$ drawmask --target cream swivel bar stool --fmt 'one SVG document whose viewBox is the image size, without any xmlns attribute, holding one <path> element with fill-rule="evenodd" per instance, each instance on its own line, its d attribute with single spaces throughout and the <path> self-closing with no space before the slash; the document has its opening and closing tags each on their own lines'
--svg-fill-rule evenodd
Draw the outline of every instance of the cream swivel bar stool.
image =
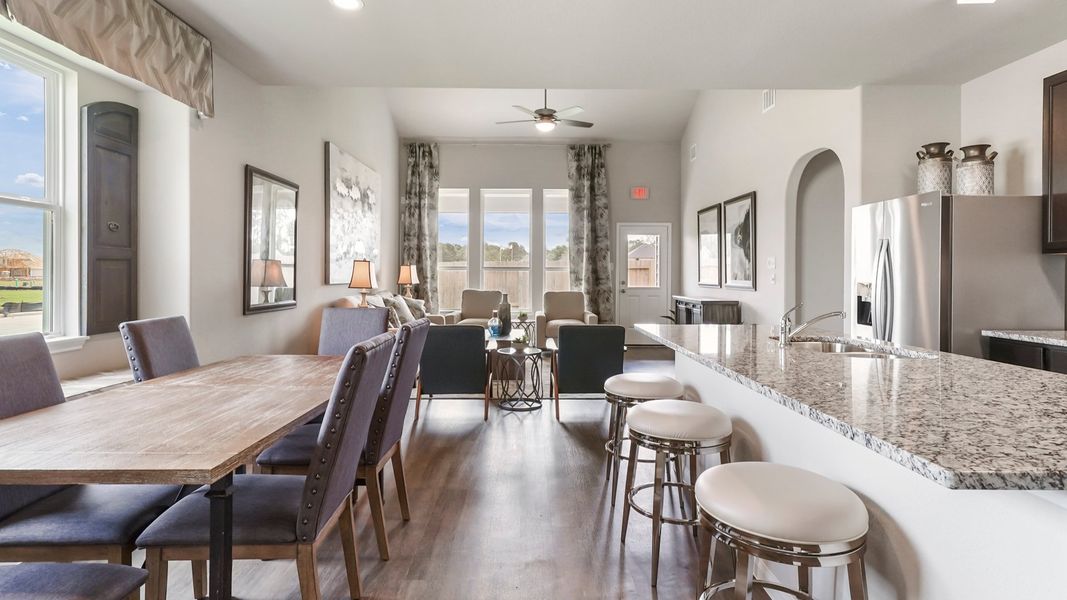
<svg viewBox="0 0 1067 600">
<path fill-rule="evenodd" d="M 708 552 L 709 560 L 705 589 L 698 600 L 709 600 L 719 592 L 734 588 L 733 600 L 750 600 L 755 587 L 780 591 L 801 599 L 811 600 L 810 571 L 812 567 L 847 567 L 850 596 L 853 600 L 867 600 L 864 561 L 869 514 L 858 496 L 844 485 L 803 469 L 764 462 L 744 462 L 716 466 L 702 473 L 694 486 L 702 526 L 711 533 Z M 755 558 L 798 567 L 798 589 L 794 590 L 781 585 L 753 579 Z M 711 584 L 716 542 L 722 542 L 736 552 L 735 580 Z"/>
<path fill-rule="evenodd" d="M 612 409 L 609 438 L 605 445 L 609 460 L 607 466 L 606 478 L 612 481 L 611 506 L 615 506 L 617 493 L 620 462 L 627 459 L 622 453 L 622 443 L 629 439 L 624 433 L 628 409 L 648 400 L 681 398 L 685 392 L 682 384 L 668 376 L 649 373 L 622 373 L 611 377 L 604 382 L 605 399 L 612 405 Z"/>
<path fill-rule="evenodd" d="M 630 508 L 652 519 L 652 564 L 651 585 L 655 588 L 657 581 L 662 523 L 684 525 L 694 527 L 694 534 L 699 523 L 694 507 L 694 518 L 687 518 L 683 511 L 681 518 L 663 516 L 664 487 L 674 487 L 686 495 L 694 494 L 697 466 L 697 458 L 699 454 L 719 453 L 721 463 L 728 463 L 732 431 L 731 419 L 719 409 L 700 403 L 674 399 L 649 400 L 632 408 L 627 419 L 630 439 L 630 448 L 626 487 L 626 503 L 624 507 L 621 536 L 625 544 Z M 634 487 L 638 450 L 643 447 L 656 452 L 654 482 Z M 668 460 L 681 459 L 686 456 L 690 459 L 691 485 L 682 481 L 664 482 Z M 653 487 L 653 505 L 651 513 L 636 502 L 635 495 L 648 487 Z"/>
</svg>

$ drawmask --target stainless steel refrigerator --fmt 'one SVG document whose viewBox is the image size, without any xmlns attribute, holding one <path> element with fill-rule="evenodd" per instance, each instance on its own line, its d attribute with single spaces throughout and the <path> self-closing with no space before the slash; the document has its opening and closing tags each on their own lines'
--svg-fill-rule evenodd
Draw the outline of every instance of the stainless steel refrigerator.
<svg viewBox="0 0 1067 600">
<path fill-rule="evenodd" d="M 1062 257 L 1041 254 L 1042 197 L 970 196 L 946 196 L 933 192 L 858 206 L 852 213 L 851 309 L 850 316 L 852 336 L 979 357 L 983 356 L 981 329 L 1065 329 L 1065 263 Z"/>
</svg>

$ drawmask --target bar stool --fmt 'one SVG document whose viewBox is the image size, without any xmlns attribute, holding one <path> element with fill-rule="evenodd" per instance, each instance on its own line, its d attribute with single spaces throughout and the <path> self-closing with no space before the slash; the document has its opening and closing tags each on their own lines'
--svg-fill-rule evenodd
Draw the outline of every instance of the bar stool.
<svg viewBox="0 0 1067 600">
<path fill-rule="evenodd" d="M 611 377 L 604 382 L 605 399 L 612 405 L 612 410 L 608 441 L 604 444 L 608 456 L 606 478 L 612 482 L 611 507 L 615 506 L 617 493 L 620 462 L 629 459 L 622 454 L 621 445 L 630 438 L 625 436 L 624 431 L 628 409 L 648 400 L 681 398 L 685 392 L 682 384 L 668 376 L 650 373 L 623 373 Z"/>
<path fill-rule="evenodd" d="M 663 517 L 663 493 L 665 487 L 676 487 L 683 494 L 693 494 L 695 489 L 698 455 L 718 452 L 722 463 L 728 463 L 732 429 L 730 418 L 720 410 L 702 403 L 673 399 L 661 399 L 644 402 L 630 410 L 627 420 L 630 439 L 630 448 L 621 536 L 625 544 L 630 508 L 652 520 L 653 537 L 651 586 L 655 587 L 657 582 L 662 523 L 692 526 L 695 534 L 699 521 L 696 517 L 695 500 L 694 496 L 694 518 L 687 518 L 683 509 L 681 518 Z M 634 487 L 638 450 L 643 447 L 656 452 L 654 482 Z M 667 460 L 689 456 L 691 484 L 681 482 L 664 482 Z M 652 513 L 635 502 L 636 493 L 651 487 L 654 491 Z"/>
<path fill-rule="evenodd" d="M 805 600 L 811 600 L 810 568 L 847 566 L 851 600 L 867 600 L 864 561 L 869 514 L 859 497 L 844 485 L 803 469 L 762 462 L 746 462 L 716 466 L 701 474 L 694 486 L 702 526 L 712 534 L 708 543 L 709 561 L 704 590 L 698 600 L 709 600 L 720 591 L 734 589 L 734 600 L 750 600 L 755 587 L 780 591 Z M 754 558 L 798 567 L 798 590 L 753 578 Z M 711 584 L 716 542 L 722 542 L 735 551 L 736 559 L 735 579 L 717 584 Z"/>
</svg>

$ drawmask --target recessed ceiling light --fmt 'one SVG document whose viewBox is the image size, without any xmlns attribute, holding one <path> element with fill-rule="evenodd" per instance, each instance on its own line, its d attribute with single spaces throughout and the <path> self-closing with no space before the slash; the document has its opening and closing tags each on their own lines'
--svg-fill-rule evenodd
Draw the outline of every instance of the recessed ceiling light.
<svg viewBox="0 0 1067 600">
<path fill-rule="evenodd" d="M 364 0 L 330 0 L 332 4 L 341 9 L 353 11 L 364 8 Z"/>
<path fill-rule="evenodd" d="M 997 0 L 956 0 L 958 4 L 962 5 L 967 4 L 992 4 Z"/>
</svg>

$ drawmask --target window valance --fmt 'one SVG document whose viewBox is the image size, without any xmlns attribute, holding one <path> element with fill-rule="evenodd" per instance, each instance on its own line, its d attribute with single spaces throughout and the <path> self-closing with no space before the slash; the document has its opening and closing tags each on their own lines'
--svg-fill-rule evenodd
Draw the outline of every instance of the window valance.
<svg viewBox="0 0 1067 600">
<path fill-rule="evenodd" d="M 152 0 L 0 0 L 0 14 L 47 37 L 88 58 L 144 83 L 208 116 L 214 116 L 212 50 L 210 41 L 160 4 Z"/>
</svg>

